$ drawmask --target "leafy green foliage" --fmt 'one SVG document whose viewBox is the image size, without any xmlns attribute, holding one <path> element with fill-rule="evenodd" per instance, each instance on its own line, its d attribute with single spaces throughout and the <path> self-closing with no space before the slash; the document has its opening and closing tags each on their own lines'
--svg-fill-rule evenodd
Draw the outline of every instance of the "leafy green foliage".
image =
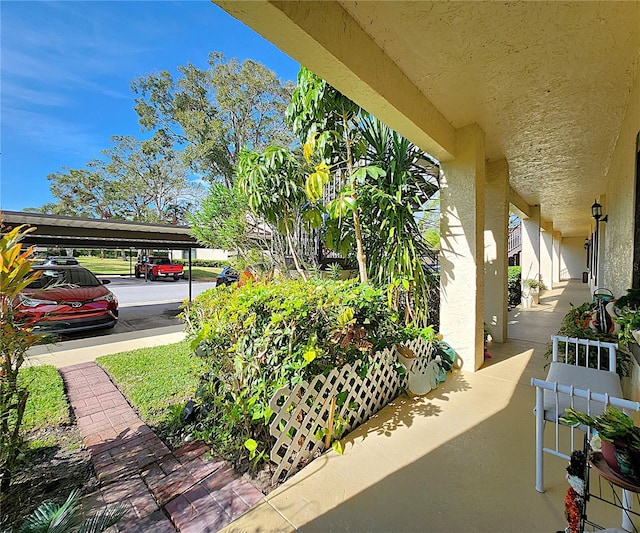
<svg viewBox="0 0 640 533">
<path fill-rule="evenodd" d="M 522 292 L 521 277 L 521 266 L 508 266 L 508 307 L 513 308 L 521 303 Z"/>
<path fill-rule="evenodd" d="M 21 533 L 101 533 L 119 521 L 126 512 L 126 508 L 122 503 L 106 507 L 89 519 L 84 518 L 80 501 L 80 491 L 76 489 L 71 492 L 65 502 L 59 506 L 53 503 L 47 502 L 40 505 L 25 521 L 20 528 L 15 531 Z"/>
<path fill-rule="evenodd" d="M 307 202 L 302 181 L 305 173 L 304 160 L 287 149 L 271 146 L 261 153 L 245 150 L 240 153 L 237 169 L 237 174 L 239 185 L 248 198 L 249 205 L 253 213 L 284 235 L 296 268 L 302 278 L 306 279 L 297 248 L 298 239 L 293 239 L 305 219 L 317 227 L 321 226 L 322 218 L 319 210 Z"/>
<path fill-rule="evenodd" d="M 614 321 L 621 327 L 617 334 L 621 346 L 626 346 L 630 343 L 637 343 L 637 342 L 632 332 L 640 330 L 640 309 L 633 309 L 629 307 L 624 307 L 614 319 Z"/>
<path fill-rule="evenodd" d="M 576 338 L 599 340 L 607 342 L 617 342 L 616 334 L 600 333 L 589 326 L 595 310 L 595 302 L 586 302 L 578 306 L 570 305 L 570 310 L 563 318 L 558 335 Z M 628 375 L 630 366 L 630 354 L 622 349 L 616 352 L 617 373 L 622 376 Z M 580 364 L 584 364 L 585 348 L 581 346 L 577 354 L 574 346 L 570 344 L 568 350 L 568 363 L 574 364 L 577 356 L 580 360 Z M 591 349 L 589 367 L 597 367 L 597 352 Z M 608 368 L 608 350 L 602 353 L 601 368 Z M 552 345 L 550 345 L 545 354 L 546 359 L 552 358 Z M 560 342 L 559 349 L 563 354 L 565 351 L 565 343 Z"/>
<path fill-rule="evenodd" d="M 622 440 L 640 449 L 640 428 L 635 426 L 633 419 L 614 406 L 608 405 L 602 414 L 594 417 L 585 413 L 571 408 L 566 408 L 564 416 L 560 418 L 560 421 L 570 426 L 584 425 L 596 429 L 601 439 L 611 442 L 618 440 Z"/>
<path fill-rule="evenodd" d="M 627 294 L 622 296 L 615 301 L 615 306 L 621 309 L 627 307 L 633 310 L 637 310 L 640 309 L 640 289 L 636 288 L 637 289 L 628 289 Z"/>
<path fill-rule="evenodd" d="M 207 360 L 210 367 L 201 384 L 198 396 L 207 415 L 201 435 L 235 459 L 246 453 L 245 442 L 250 438 L 258 443 L 257 449 L 270 449 L 272 443 L 267 424 L 273 415 L 268 402 L 277 389 L 285 385 L 292 385 L 345 364 L 366 359 L 375 351 L 405 339 L 406 335 L 397 316 L 388 306 L 385 291 L 351 281 L 339 282 L 313 279 L 307 282 L 297 280 L 270 284 L 258 282 L 235 288 L 221 287 L 202 293 L 184 313 L 193 349 Z"/>
<path fill-rule="evenodd" d="M 19 382 L 19 374 L 27 350 L 39 341 L 41 336 L 32 334 L 28 323 L 17 323 L 13 305 L 22 289 L 39 277 L 40 272 L 31 272 L 33 248 L 23 249 L 21 240 L 34 229 L 18 226 L 0 236 L 0 325 L 2 342 L 0 342 L 0 494 L 8 491 L 22 446 L 21 428 L 29 392 L 25 385 Z"/>
<path fill-rule="evenodd" d="M 274 73 L 258 62 L 248 59 L 240 63 L 235 59 L 227 60 L 222 53 L 212 52 L 209 56 L 207 69 L 200 69 L 191 64 L 179 67 L 180 77 L 175 80 L 169 72 L 165 71 L 140 78 L 131 84 L 136 97 L 136 108 L 141 126 L 147 130 L 164 131 L 174 143 L 184 146 L 184 159 L 193 171 L 211 182 L 220 181 L 227 186 L 232 186 L 234 179 L 234 171 L 240 150 L 244 148 L 260 151 L 270 144 L 289 145 L 292 139 L 285 126 L 283 119 L 284 111 L 290 96 L 291 85 L 280 81 Z"/>
<path fill-rule="evenodd" d="M 150 222 L 185 223 L 185 214 L 203 197 L 203 191 L 196 185 L 189 183 L 179 150 L 174 148 L 168 136 L 162 132 L 156 132 L 152 138 L 142 141 L 130 136 L 113 136 L 114 147 L 102 151 L 102 158 L 95 159 L 87 163 L 87 168 L 61 171 L 48 175 L 51 191 L 58 202 L 45 206 L 44 210 L 54 214 L 121 219 Z"/>
</svg>

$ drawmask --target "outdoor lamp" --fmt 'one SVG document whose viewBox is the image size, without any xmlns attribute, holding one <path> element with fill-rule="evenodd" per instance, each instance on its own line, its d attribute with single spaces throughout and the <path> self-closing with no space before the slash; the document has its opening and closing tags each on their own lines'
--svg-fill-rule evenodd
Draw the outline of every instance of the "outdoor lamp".
<svg viewBox="0 0 640 533">
<path fill-rule="evenodd" d="M 584 244 L 584 248 L 587 249 L 589 248 L 590 242 L 588 237 L 586 238 L 585 239 Z"/>
<path fill-rule="evenodd" d="M 600 204 L 596 201 L 594 201 L 594 203 L 591 207 L 592 216 L 597 222 L 602 216 L 602 205 Z"/>
</svg>

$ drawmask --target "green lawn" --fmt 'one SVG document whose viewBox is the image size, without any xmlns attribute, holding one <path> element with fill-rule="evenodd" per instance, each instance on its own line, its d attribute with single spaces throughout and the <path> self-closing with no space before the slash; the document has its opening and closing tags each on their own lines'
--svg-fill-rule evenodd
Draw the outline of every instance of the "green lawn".
<svg viewBox="0 0 640 533">
<path fill-rule="evenodd" d="M 187 401 L 194 398 L 199 382 L 200 376 L 206 371 L 207 365 L 205 361 L 191 354 L 188 343 L 184 341 L 176 344 L 141 349 L 99 357 L 96 362 L 108 372 L 119 389 L 136 409 L 144 422 L 153 427 L 158 428 L 162 438 L 166 436 L 167 427 L 177 426 L 182 408 Z"/>
<path fill-rule="evenodd" d="M 82 256 L 77 258 L 80 264 L 97 275 L 133 275 L 135 265 L 136 261 L 134 260 L 130 263 L 121 259 L 109 258 L 101 259 L 97 257 Z M 194 280 L 199 281 L 214 281 L 217 274 L 221 271 L 221 267 L 192 267 L 192 275 Z M 188 275 L 188 267 L 185 265 L 185 275 Z"/>
<path fill-rule="evenodd" d="M 25 411 L 22 428 L 24 432 L 28 432 L 46 427 L 53 426 L 65 425 L 70 423 L 69 409 L 62 379 L 57 369 L 50 365 L 22 368 L 19 373 L 19 384 L 27 386 L 30 392 Z"/>
<path fill-rule="evenodd" d="M 207 362 L 191 354 L 188 343 L 184 341 L 176 344 L 140 349 L 101 357 L 96 360 L 110 375 L 117 386 L 137 411 L 145 423 L 156 429 L 160 437 L 168 443 L 179 440 L 183 428 L 180 419 L 183 406 L 190 399 L 194 399 L 200 376 L 207 370 Z M 28 387 L 30 392 L 21 429 L 27 437 L 36 430 L 71 424 L 70 411 L 61 376 L 54 366 L 23 367 L 19 374 L 19 383 Z M 55 445 L 55 437 L 46 437 L 32 438 L 29 448 L 33 450 Z"/>
</svg>

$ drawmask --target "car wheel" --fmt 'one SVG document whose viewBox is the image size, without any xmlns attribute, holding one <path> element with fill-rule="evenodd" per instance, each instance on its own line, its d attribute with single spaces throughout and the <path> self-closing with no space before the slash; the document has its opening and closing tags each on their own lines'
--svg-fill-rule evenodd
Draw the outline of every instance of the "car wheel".
<svg viewBox="0 0 640 533">
<path fill-rule="evenodd" d="M 173 277 L 174 281 L 179 281 L 180 277 L 179 275 L 176 275 Z"/>
<path fill-rule="evenodd" d="M 135 274 L 134 274 L 136 278 L 140 278 L 141 276 L 141 272 L 137 269 L 135 269 Z"/>
</svg>

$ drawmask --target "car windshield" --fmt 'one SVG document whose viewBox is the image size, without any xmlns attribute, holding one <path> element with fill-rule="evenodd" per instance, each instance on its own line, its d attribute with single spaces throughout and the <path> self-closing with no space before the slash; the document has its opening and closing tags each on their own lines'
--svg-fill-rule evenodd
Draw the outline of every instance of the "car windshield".
<svg viewBox="0 0 640 533">
<path fill-rule="evenodd" d="M 44 289 L 56 285 L 72 285 L 84 287 L 94 287 L 102 284 L 90 271 L 83 269 L 41 269 L 42 275 L 28 286 L 29 289 Z"/>
<path fill-rule="evenodd" d="M 160 265 L 166 265 L 171 263 L 169 258 L 158 258 L 157 260 L 156 258 L 156 263 Z"/>
</svg>

